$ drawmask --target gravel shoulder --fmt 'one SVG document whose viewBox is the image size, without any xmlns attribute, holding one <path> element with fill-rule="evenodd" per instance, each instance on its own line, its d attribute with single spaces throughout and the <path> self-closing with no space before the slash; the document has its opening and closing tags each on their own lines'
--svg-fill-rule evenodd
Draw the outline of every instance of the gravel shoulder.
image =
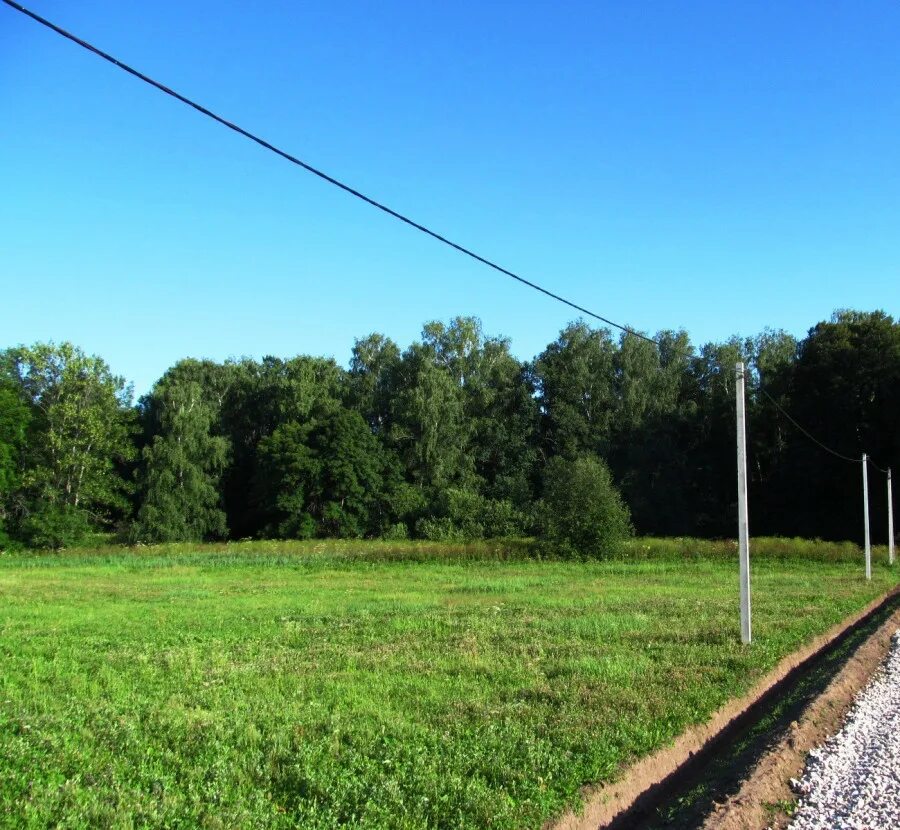
<svg viewBox="0 0 900 830">
<path fill-rule="evenodd" d="M 868 830 L 890 830 L 900 825 L 900 630 L 893 634 L 891 648 L 886 661 L 856 699 L 840 731 L 810 753 L 806 769 L 801 779 L 793 783 L 801 797 L 794 819 L 790 825 L 791 830 L 847 830 L 861 828 Z"/>
</svg>

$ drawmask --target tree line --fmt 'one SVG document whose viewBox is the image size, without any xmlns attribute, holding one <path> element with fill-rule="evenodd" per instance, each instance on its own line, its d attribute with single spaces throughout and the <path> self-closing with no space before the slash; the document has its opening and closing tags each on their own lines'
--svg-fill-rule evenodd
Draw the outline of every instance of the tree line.
<svg viewBox="0 0 900 830">
<path fill-rule="evenodd" d="M 179 361 L 134 405 L 130 388 L 103 360 L 67 343 L 12 347 L 0 352 L 0 545 L 68 546 L 96 531 L 113 531 L 129 542 L 247 538 L 359 537 L 457 539 L 530 535 L 582 523 L 629 522 L 621 510 L 592 512 L 592 504 L 624 502 L 639 534 L 733 536 L 736 519 L 734 391 L 736 361 L 744 360 L 752 377 L 748 394 L 751 530 L 755 533 L 856 540 L 861 531 L 860 469 L 822 450 L 786 419 L 779 406 L 823 443 L 855 459 L 864 449 L 883 467 L 900 456 L 900 324 L 883 312 L 841 311 L 814 326 L 800 342 L 780 330 L 694 347 L 685 331 L 661 331 L 652 342 L 574 322 L 530 362 L 516 359 L 506 338 L 486 336 L 477 318 L 426 323 L 420 339 L 404 349 L 380 333 L 356 340 L 348 369 L 324 357 Z M 887 535 L 876 517 L 885 513 L 883 476 L 875 471 L 870 483 L 874 538 Z"/>
</svg>

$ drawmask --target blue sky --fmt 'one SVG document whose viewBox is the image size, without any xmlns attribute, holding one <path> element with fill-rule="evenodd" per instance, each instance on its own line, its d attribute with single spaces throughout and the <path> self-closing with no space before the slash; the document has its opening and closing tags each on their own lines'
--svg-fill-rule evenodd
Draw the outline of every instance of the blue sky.
<svg viewBox="0 0 900 830">
<path fill-rule="evenodd" d="M 601 314 L 648 331 L 685 327 L 697 342 L 780 327 L 799 335 L 840 306 L 900 312 L 900 7 L 896 2 L 328 3 L 170 2 L 28 0 L 33 10 L 385 203 Z M 482 318 L 486 332 L 511 336 L 515 354 L 530 358 L 553 339 L 574 313 L 418 234 L 174 102 L 7 8 L 0 8 L 0 345 L 65 338 L 103 356 L 141 392 L 180 357 L 327 354 L 346 364 L 354 338 L 378 330 L 407 345 L 426 321 L 470 313 Z"/>
</svg>

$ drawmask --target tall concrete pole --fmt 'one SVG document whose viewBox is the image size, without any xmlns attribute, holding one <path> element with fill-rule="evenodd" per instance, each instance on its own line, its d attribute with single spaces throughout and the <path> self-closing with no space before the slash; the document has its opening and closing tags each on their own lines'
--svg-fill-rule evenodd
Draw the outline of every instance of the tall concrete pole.
<svg viewBox="0 0 900 830">
<path fill-rule="evenodd" d="M 889 564 L 893 565 L 895 557 L 894 538 L 893 508 L 892 495 L 892 491 L 891 468 L 887 469 L 887 493 L 888 515 L 888 537 L 889 559 Z"/>
<path fill-rule="evenodd" d="M 745 412 L 745 375 L 743 362 L 737 362 L 736 367 L 736 402 L 738 521 L 740 598 L 741 636 L 743 644 L 749 644 L 751 639 L 750 574 L 749 551 L 749 529 L 747 487 L 747 462 Z"/>
<path fill-rule="evenodd" d="M 867 581 L 871 579 L 871 552 L 870 533 L 869 510 L 868 485 L 868 477 L 867 473 L 868 465 L 867 455 L 863 452 L 862 459 L 863 491 L 864 501 L 865 556 L 865 568 Z"/>
</svg>

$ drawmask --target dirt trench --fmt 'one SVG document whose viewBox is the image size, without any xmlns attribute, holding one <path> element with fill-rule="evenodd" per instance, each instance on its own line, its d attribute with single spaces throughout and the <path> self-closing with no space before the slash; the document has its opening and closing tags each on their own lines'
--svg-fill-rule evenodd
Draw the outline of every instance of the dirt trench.
<svg viewBox="0 0 900 830">
<path fill-rule="evenodd" d="M 578 813 L 570 812 L 547 826 L 546 830 L 665 830 L 759 830 L 786 827 L 795 798 L 788 781 L 801 775 L 808 751 L 838 729 L 855 696 L 887 655 L 891 636 L 900 626 L 900 591 L 893 590 L 815 640 L 806 647 L 782 660 L 749 694 L 724 706 L 705 724 L 688 730 L 673 743 L 631 766 L 619 781 L 585 792 L 585 807 Z"/>
</svg>

